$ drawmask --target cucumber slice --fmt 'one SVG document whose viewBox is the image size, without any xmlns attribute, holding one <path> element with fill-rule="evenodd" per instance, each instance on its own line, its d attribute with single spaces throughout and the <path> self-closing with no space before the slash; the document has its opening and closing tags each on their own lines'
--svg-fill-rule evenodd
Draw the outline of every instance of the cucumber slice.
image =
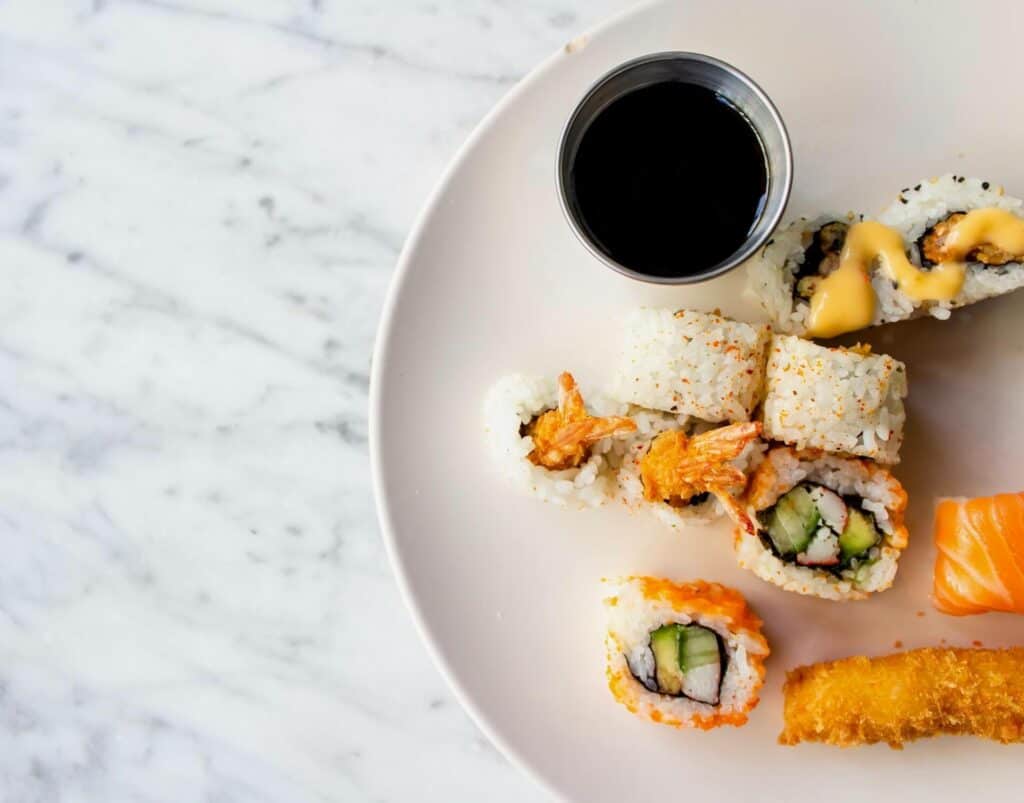
<svg viewBox="0 0 1024 803">
<path fill-rule="evenodd" d="M 713 663 L 720 663 L 720 657 L 718 639 L 715 633 L 709 629 L 699 625 L 688 625 L 683 627 L 680 640 L 679 663 L 680 669 L 685 673 L 697 668 Z"/>
<path fill-rule="evenodd" d="M 683 682 L 683 672 L 680 665 L 680 641 L 683 625 L 670 624 L 661 627 L 653 631 L 650 636 L 651 650 L 653 654 L 655 663 L 655 677 L 659 691 L 664 694 L 677 695 L 682 694 Z"/>
<path fill-rule="evenodd" d="M 821 516 L 808 490 L 803 486 L 797 486 L 778 500 L 769 517 L 767 525 L 767 532 L 778 553 L 784 557 L 791 557 L 805 550 L 818 526 Z"/>
<path fill-rule="evenodd" d="M 873 516 L 855 508 L 850 507 L 847 524 L 839 538 L 842 559 L 846 561 L 862 555 L 867 552 L 880 541 L 881 537 L 875 525 Z"/>
<path fill-rule="evenodd" d="M 683 672 L 682 693 L 691 699 L 713 705 L 719 703 L 722 671 L 722 662 L 718 636 L 713 631 L 698 625 L 688 625 L 682 629 L 680 642 L 679 665 Z"/>
<path fill-rule="evenodd" d="M 685 696 L 697 701 L 714 705 L 718 703 L 722 673 L 722 658 L 719 639 L 713 631 L 699 625 L 667 624 L 653 631 L 650 636 L 651 651 L 654 659 L 657 691 L 663 694 L 675 696 Z"/>
</svg>

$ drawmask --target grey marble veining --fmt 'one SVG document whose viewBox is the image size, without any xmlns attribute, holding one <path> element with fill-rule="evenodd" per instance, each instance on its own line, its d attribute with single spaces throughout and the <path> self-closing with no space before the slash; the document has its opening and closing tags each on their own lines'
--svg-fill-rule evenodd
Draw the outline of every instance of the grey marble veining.
<svg viewBox="0 0 1024 803">
<path fill-rule="evenodd" d="M 625 3 L 615 0 L 417 2 L 413 0 L 13 0 L 0 5 L 0 647 L 0 799 L 10 803 L 37 801 L 526 801 L 542 794 L 505 762 L 461 712 L 419 641 L 396 590 L 377 531 L 366 457 L 368 370 L 377 317 L 404 236 L 436 178 L 476 122 L 535 62 Z"/>
</svg>

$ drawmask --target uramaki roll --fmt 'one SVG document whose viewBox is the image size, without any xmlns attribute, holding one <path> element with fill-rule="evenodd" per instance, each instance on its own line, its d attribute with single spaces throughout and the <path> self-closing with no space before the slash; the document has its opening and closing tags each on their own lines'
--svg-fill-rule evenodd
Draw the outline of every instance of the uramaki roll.
<svg viewBox="0 0 1024 803">
<path fill-rule="evenodd" d="M 559 376 L 557 384 L 546 378 L 513 374 L 500 378 L 489 390 L 484 403 L 484 423 L 487 440 L 494 460 L 503 473 L 534 496 L 560 505 L 597 506 L 611 498 L 614 488 L 614 468 L 621 455 L 615 454 L 616 442 L 637 429 L 628 417 L 616 415 L 611 408 L 622 406 L 599 398 L 586 405 L 573 376 L 566 372 Z"/>
<path fill-rule="evenodd" d="M 624 341 L 611 394 L 619 400 L 645 408 L 687 415 L 709 423 L 748 421 L 760 399 L 769 327 L 735 321 L 716 314 L 688 310 L 640 309 L 629 315 L 625 323 Z"/>
<path fill-rule="evenodd" d="M 798 451 L 787 446 L 770 450 L 751 478 L 746 501 L 755 532 L 737 527 L 735 547 L 739 564 L 766 580 L 786 590 L 833 600 L 859 600 L 891 586 L 897 571 L 897 562 L 909 536 L 903 521 L 908 498 L 900 483 L 885 469 L 868 461 L 829 455 L 816 450 Z"/>
<path fill-rule="evenodd" d="M 747 722 L 748 712 L 757 705 L 765 674 L 764 661 L 770 650 L 761 630 L 761 620 L 752 612 L 739 592 L 718 584 L 701 581 L 678 584 L 656 577 L 631 577 L 616 581 L 610 595 L 605 601 L 609 619 L 607 639 L 607 678 L 612 695 L 627 709 L 650 720 L 672 726 L 708 729 L 726 724 L 738 726 Z"/>
<path fill-rule="evenodd" d="M 898 462 L 905 418 L 903 399 L 907 394 L 907 376 L 904 364 L 885 354 L 872 354 L 866 349 L 827 348 L 794 336 L 774 336 L 770 347 L 766 372 L 766 391 L 762 416 L 765 437 L 801 448 L 815 448 L 830 452 L 869 458 L 888 465 Z"/>
<path fill-rule="evenodd" d="M 852 214 L 844 216 L 825 215 L 812 220 L 801 218 L 779 229 L 750 262 L 746 292 L 767 312 L 777 331 L 803 335 L 812 329 L 814 298 L 825 279 L 839 268 L 846 245 L 859 238 L 852 228 L 863 222 L 877 234 L 889 231 L 895 246 L 905 254 L 904 268 L 928 276 L 941 265 L 961 265 L 950 272 L 951 285 L 938 295 L 915 291 L 913 279 L 906 286 L 878 254 L 867 270 L 874 302 L 868 325 L 876 325 L 929 315 L 946 320 L 954 309 L 1024 287 L 1024 201 L 1005 194 L 1001 185 L 975 178 L 947 173 L 902 189 L 890 206 L 874 222 Z"/>
</svg>

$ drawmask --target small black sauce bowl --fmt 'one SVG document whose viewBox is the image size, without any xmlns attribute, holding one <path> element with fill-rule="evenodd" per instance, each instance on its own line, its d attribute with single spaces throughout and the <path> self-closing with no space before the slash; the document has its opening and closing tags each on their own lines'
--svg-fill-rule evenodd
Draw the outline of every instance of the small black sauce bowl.
<svg viewBox="0 0 1024 803">
<path fill-rule="evenodd" d="M 558 193 L 563 210 L 577 237 L 600 261 L 623 275 L 646 282 L 661 284 L 685 284 L 702 282 L 730 271 L 754 254 L 769 238 L 784 214 L 792 184 L 793 160 L 789 137 L 780 114 L 766 93 L 746 75 L 725 62 L 706 55 L 686 52 L 662 52 L 641 57 L 622 64 L 604 76 L 588 91 L 572 113 L 563 132 L 558 152 L 557 175 Z M 581 140 L 593 120 L 615 100 L 636 89 L 668 81 L 680 81 L 704 87 L 721 95 L 746 116 L 760 138 L 767 161 L 768 187 L 764 205 L 760 215 L 745 241 L 726 259 L 699 272 L 675 276 L 658 276 L 636 271 L 608 256 L 590 237 L 573 191 L 571 172 Z"/>
</svg>

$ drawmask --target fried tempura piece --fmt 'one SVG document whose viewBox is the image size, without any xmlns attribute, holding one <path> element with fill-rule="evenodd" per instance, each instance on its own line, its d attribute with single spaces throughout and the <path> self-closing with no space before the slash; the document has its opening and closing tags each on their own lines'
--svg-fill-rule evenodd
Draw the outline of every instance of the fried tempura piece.
<svg viewBox="0 0 1024 803">
<path fill-rule="evenodd" d="M 574 378 L 569 372 L 563 372 L 559 377 L 559 404 L 558 409 L 545 412 L 533 420 L 525 432 L 533 438 L 534 448 L 527 457 L 535 464 L 554 470 L 568 469 L 578 466 L 588 458 L 590 446 L 595 442 L 619 432 L 635 431 L 636 426 L 632 419 L 625 417 L 598 418 L 588 414 Z"/>
<path fill-rule="evenodd" d="M 779 738 L 780 744 L 793 745 L 804 741 L 846 746 L 884 742 L 899 750 L 904 742 L 942 734 L 973 735 L 1005 743 L 1024 741 L 1024 647 L 1001 650 L 983 649 L 927 648 L 871 659 L 860 656 L 800 667 L 788 673 L 784 689 L 784 729 Z"/>
<path fill-rule="evenodd" d="M 742 453 L 746 446 L 761 434 L 760 422 L 734 424 L 714 429 L 691 438 L 679 430 L 666 431 L 657 436 L 640 462 L 640 472 L 645 498 L 649 501 L 665 501 L 670 504 L 681 504 L 703 493 L 711 492 L 721 501 L 730 515 L 745 526 L 749 525 L 748 518 L 730 490 L 744 488 L 748 479 L 743 471 L 730 463 Z"/>
<path fill-rule="evenodd" d="M 947 240 L 950 234 L 961 220 L 965 217 L 965 213 L 954 213 L 934 226 L 922 237 L 921 246 L 922 255 L 927 261 L 938 264 L 954 258 L 947 249 Z M 989 243 L 980 243 L 967 254 L 967 259 L 988 265 L 999 266 L 1018 259 L 1020 255 L 1015 255 L 1002 250 Z"/>
</svg>

